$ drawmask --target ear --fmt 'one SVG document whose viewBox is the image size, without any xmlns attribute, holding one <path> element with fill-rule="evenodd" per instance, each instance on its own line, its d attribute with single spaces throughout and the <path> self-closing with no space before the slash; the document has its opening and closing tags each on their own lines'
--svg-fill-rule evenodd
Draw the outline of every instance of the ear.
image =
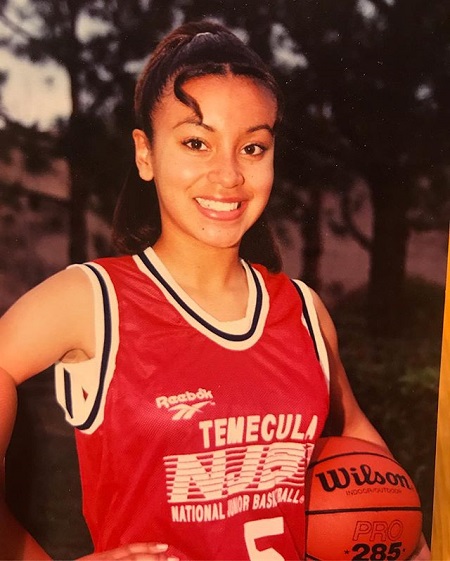
<svg viewBox="0 0 450 561">
<path fill-rule="evenodd" d="M 151 148 L 146 134 L 141 129 L 134 129 L 132 134 L 135 146 L 135 161 L 141 178 L 145 181 L 150 181 L 154 178 L 151 156 Z"/>
</svg>

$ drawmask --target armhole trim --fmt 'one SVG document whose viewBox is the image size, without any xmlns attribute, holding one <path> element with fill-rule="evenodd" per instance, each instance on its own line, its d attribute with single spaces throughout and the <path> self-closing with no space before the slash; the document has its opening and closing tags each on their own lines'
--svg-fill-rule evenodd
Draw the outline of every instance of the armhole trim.
<svg viewBox="0 0 450 561">
<path fill-rule="evenodd" d="M 114 373 L 119 342 L 118 315 L 118 305 L 115 290 L 107 272 L 100 265 L 93 263 L 71 266 L 81 268 L 90 280 L 94 295 L 95 341 L 95 356 L 88 360 L 77 363 L 64 363 L 59 361 L 55 366 L 55 384 L 57 401 L 64 410 L 67 422 L 76 428 L 88 434 L 92 434 L 103 422 L 107 392 Z"/>
<path fill-rule="evenodd" d="M 317 357 L 324 373 L 328 388 L 330 383 L 330 376 L 328 355 L 319 323 L 316 309 L 313 300 L 311 290 L 306 284 L 299 280 L 293 278 L 292 282 L 298 293 L 302 301 L 302 322 L 308 330 L 312 339 Z"/>
</svg>

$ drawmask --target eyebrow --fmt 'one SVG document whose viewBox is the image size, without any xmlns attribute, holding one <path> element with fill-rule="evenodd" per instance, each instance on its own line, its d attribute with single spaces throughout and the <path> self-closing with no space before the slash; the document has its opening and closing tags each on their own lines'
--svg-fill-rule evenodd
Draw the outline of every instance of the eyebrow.
<svg viewBox="0 0 450 561">
<path fill-rule="evenodd" d="M 173 128 L 175 129 L 181 126 L 186 124 L 190 124 L 202 127 L 207 130 L 211 132 L 215 132 L 214 128 L 201 121 L 195 117 L 190 117 L 177 123 Z M 255 132 L 261 130 L 267 130 L 274 137 L 274 128 L 267 124 L 261 124 L 249 128 L 246 132 L 249 133 Z"/>
<path fill-rule="evenodd" d="M 267 130 L 273 137 L 274 135 L 274 128 L 267 124 L 262 124 L 260 125 L 254 126 L 247 130 L 247 132 L 255 132 L 259 130 Z"/>
</svg>

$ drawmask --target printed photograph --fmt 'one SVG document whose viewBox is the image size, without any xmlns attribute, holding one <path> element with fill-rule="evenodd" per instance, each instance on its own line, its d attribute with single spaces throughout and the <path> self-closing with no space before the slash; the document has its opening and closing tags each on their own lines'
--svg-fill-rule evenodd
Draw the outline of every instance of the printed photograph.
<svg viewBox="0 0 450 561">
<path fill-rule="evenodd" d="M 445 0 L 244 0 L 0 0 L 0 452 L 5 458 L 0 487 L 0 559 L 274 560 L 438 560 L 450 555 L 448 497 L 449 305 L 445 298 L 449 244 L 450 182 L 450 4 Z"/>
</svg>

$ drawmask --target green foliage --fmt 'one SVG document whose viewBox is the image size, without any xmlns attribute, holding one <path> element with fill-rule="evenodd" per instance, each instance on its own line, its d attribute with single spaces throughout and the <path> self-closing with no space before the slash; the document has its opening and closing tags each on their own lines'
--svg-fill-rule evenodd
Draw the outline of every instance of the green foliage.
<svg viewBox="0 0 450 561">
<path fill-rule="evenodd" d="M 365 292 L 360 292 L 352 295 L 334 310 L 335 321 L 340 338 L 341 355 L 354 391 L 363 410 L 382 435 L 396 458 L 414 479 L 422 500 L 425 533 L 429 538 L 431 529 L 438 388 L 444 300 L 444 290 L 440 287 L 432 285 L 411 278 L 406 285 L 406 317 L 404 332 L 396 339 L 375 339 L 370 336 L 362 313 L 365 305 Z"/>
</svg>

